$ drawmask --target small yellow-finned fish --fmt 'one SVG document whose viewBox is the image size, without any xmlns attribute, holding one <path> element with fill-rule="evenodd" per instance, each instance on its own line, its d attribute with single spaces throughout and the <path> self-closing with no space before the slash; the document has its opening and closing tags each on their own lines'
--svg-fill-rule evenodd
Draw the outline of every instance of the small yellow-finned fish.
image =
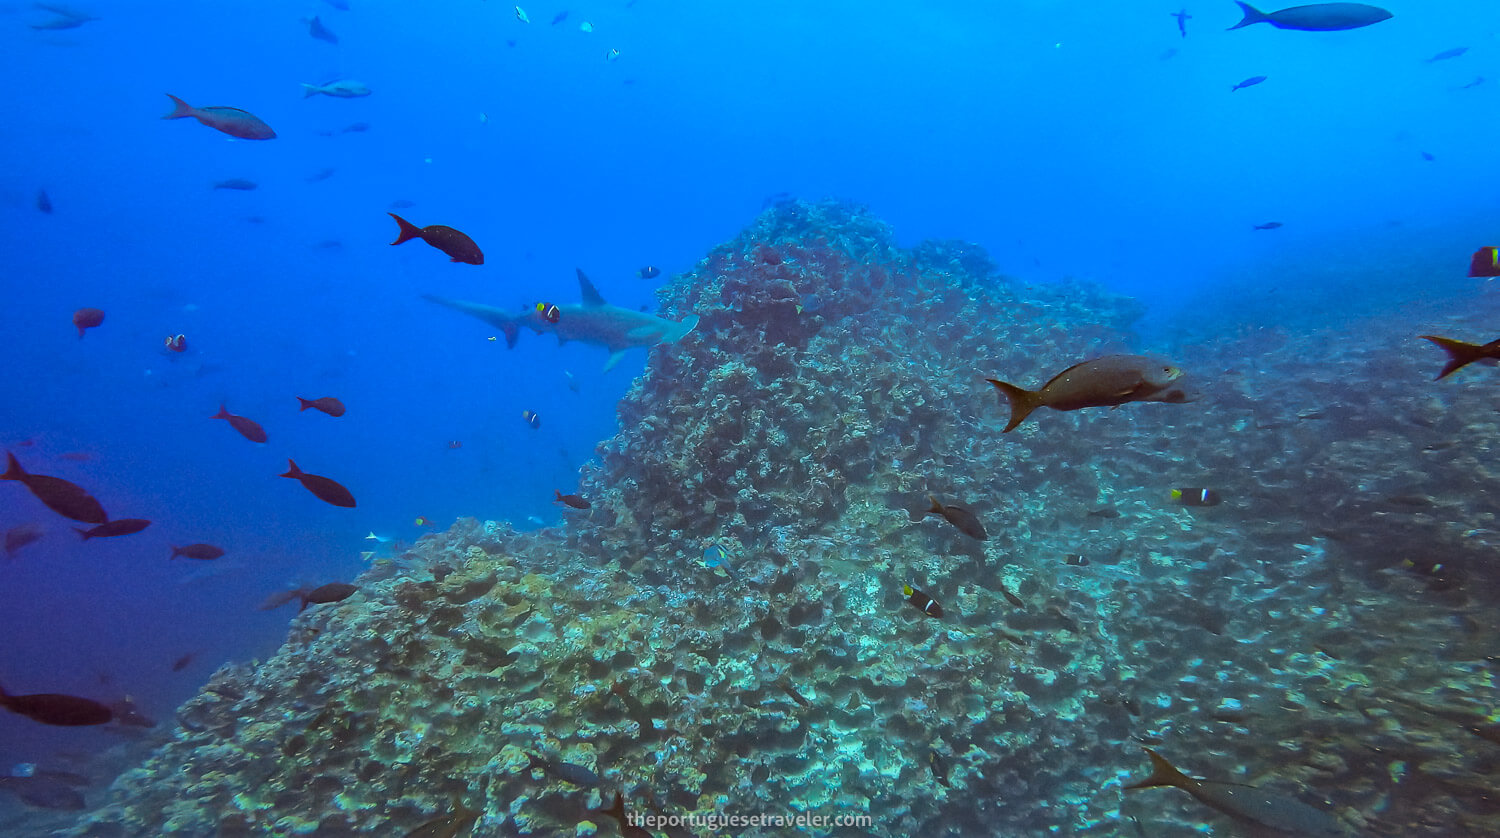
<svg viewBox="0 0 1500 838">
<path fill-rule="evenodd" d="M 919 610 L 925 615 L 939 618 L 943 616 L 943 610 L 940 604 L 924 593 L 908 585 L 904 585 L 902 590 L 908 602 Z"/>
</svg>

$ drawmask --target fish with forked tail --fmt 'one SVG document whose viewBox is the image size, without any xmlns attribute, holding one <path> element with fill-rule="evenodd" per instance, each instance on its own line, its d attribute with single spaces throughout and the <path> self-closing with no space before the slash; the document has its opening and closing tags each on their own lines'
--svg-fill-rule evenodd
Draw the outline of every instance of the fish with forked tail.
<svg viewBox="0 0 1500 838">
<path fill-rule="evenodd" d="M 1281 831 L 1282 834 L 1335 837 L 1349 834 L 1344 825 L 1335 815 L 1301 802 L 1291 795 L 1252 786 L 1195 779 L 1186 776 L 1155 751 L 1145 748 L 1153 768 L 1150 776 L 1138 782 L 1125 786 L 1127 790 L 1169 786 L 1181 789 L 1206 805 L 1242 822 Z"/>
<path fill-rule="evenodd" d="M 302 472 L 293 459 L 289 459 L 289 471 L 278 476 L 299 480 L 305 488 L 321 500 L 332 505 L 347 508 L 355 508 L 356 502 L 352 494 L 348 489 L 332 479 L 323 476 Z"/>
<path fill-rule="evenodd" d="M 1292 7 L 1269 13 L 1262 12 L 1242 0 L 1235 0 L 1243 14 L 1242 20 L 1228 29 L 1234 30 L 1264 21 L 1279 29 L 1307 31 L 1333 31 L 1353 29 L 1371 25 L 1392 18 L 1392 13 L 1382 8 L 1358 3 L 1321 3 Z"/>
<path fill-rule="evenodd" d="M 222 106 L 211 106 L 199 108 L 190 105 L 180 98 L 167 94 L 174 104 L 174 109 L 161 119 L 171 120 L 192 117 L 202 124 L 234 137 L 251 140 L 264 140 L 276 138 L 276 134 L 270 126 L 253 114 L 238 108 Z"/>
<path fill-rule="evenodd" d="M 1057 374 L 1038 390 L 1030 391 L 997 379 L 987 379 L 1009 403 L 1011 416 L 1003 432 L 1009 432 L 1020 424 L 1037 408 L 1046 407 L 1061 411 L 1072 411 L 1088 407 L 1117 406 L 1132 402 L 1149 401 L 1179 403 L 1191 400 L 1184 389 L 1173 385 L 1184 375 L 1181 369 L 1151 357 L 1131 355 L 1111 355 L 1075 364 Z"/>
<path fill-rule="evenodd" d="M 551 322 L 533 308 L 514 313 L 492 306 L 426 295 L 424 299 L 464 312 L 502 330 L 508 347 L 514 347 L 523 326 L 539 334 L 554 333 L 560 342 L 577 341 L 605 347 L 612 353 L 604 368 L 606 372 L 622 359 L 624 352 L 630 349 L 677 341 L 693 331 L 699 321 L 698 315 L 691 314 L 677 322 L 650 314 L 607 304 L 583 271 L 577 270 L 582 299 L 578 304 L 557 304 L 559 315 L 557 322 Z"/>
<path fill-rule="evenodd" d="M 930 508 L 924 510 L 920 507 L 909 510 L 909 518 L 914 523 L 920 521 L 929 515 L 939 515 L 970 538 L 982 541 L 987 540 L 987 533 L 978 518 L 966 507 L 950 504 L 943 504 L 935 496 L 929 495 Z"/>
<path fill-rule="evenodd" d="M 1422 334 L 1421 338 L 1430 341 L 1448 354 L 1448 359 L 1434 380 L 1444 378 L 1461 368 L 1477 361 L 1485 361 L 1494 362 L 1500 359 L 1500 339 L 1481 345 L 1450 338 Z"/>
<path fill-rule="evenodd" d="M 442 225 L 431 225 L 424 227 L 418 227 L 395 213 L 388 213 L 398 224 L 399 230 L 397 239 L 390 245 L 399 245 L 407 241 L 418 238 L 449 256 L 451 262 L 479 265 L 484 263 L 483 253 L 474 241 L 467 235 L 456 229 Z"/>
</svg>

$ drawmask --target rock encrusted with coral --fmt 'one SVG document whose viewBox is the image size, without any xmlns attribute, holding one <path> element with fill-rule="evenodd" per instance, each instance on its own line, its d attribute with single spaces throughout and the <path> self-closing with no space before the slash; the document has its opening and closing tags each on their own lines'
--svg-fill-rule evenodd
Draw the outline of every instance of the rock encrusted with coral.
<svg viewBox="0 0 1500 838">
<path fill-rule="evenodd" d="M 1492 489 L 1493 478 L 1466 451 L 1500 431 L 1469 426 L 1394 380 L 1388 359 L 1405 336 L 1393 327 L 1343 358 L 1342 379 L 1383 370 L 1361 389 L 1309 378 L 1299 352 L 1272 345 L 1247 365 L 1231 343 L 1177 349 L 1202 398 L 1186 405 L 1149 404 L 1044 415 L 1002 437 L 1005 414 L 985 376 L 1035 387 L 1072 362 L 1128 348 L 1139 305 L 1083 283 L 1028 288 L 1000 277 L 980 248 L 951 241 L 898 248 L 888 227 L 844 204 L 784 202 L 660 292 L 665 314 L 703 318 L 682 343 L 659 347 L 620 408 L 621 428 L 583 473 L 591 506 L 562 529 L 519 534 L 503 523 L 464 522 L 359 579 L 362 595 L 297 618 L 282 652 L 256 667 L 225 667 L 180 711 L 174 740 L 116 782 L 111 799 L 67 835 L 258 835 L 452 834 L 474 818 L 474 835 L 613 834 L 607 809 L 618 789 L 632 814 L 870 816 L 869 823 L 809 828 L 811 835 L 1192 835 L 1227 818 L 1172 790 L 1122 792 L 1122 780 L 1146 774 L 1145 743 L 1196 775 L 1281 789 L 1373 834 L 1437 836 L 1500 829 L 1484 769 L 1497 754 L 1476 699 L 1489 689 L 1494 616 L 1417 544 L 1450 545 L 1466 555 L 1492 537 L 1452 486 Z M 990 534 L 978 542 L 926 511 L 929 495 L 972 508 Z M 1214 509 L 1174 505 L 1171 488 L 1208 485 L 1229 499 Z M 905 602 L 908 583 L 943 604 L 937 619 Z M 731 556 L 732 578 L 703 566 L 709 543 Z M 531 771 L 528 753 L 587 772 Z M 736 834 L 774 836 L 787 830 L 759 825 Z"/>
</svg>

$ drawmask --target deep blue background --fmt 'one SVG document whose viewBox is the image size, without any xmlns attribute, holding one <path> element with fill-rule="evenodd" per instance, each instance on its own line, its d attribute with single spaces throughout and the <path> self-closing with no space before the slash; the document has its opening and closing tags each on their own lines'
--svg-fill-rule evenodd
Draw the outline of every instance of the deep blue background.
<svg viewBox="0 0 1500 838">
<path fill-rule="evenodd" d="M 415 516 L 558 520 L 551 492 L 574 489 L 578 467 L 615 428 L 614 407 L 645 353 L 602 375 L 605 351 L 526 334 L 511 352 L 483 324 L 420 301 L 428 292 L 510 306 L 577 299 L 574 266 L 585 269 L 611 303 L 651 305 L 654 284 L 633 276 L 646 263 L 679 273 L 747 224 L 772 192 L 865 202 L 909 245 L 929 236 L 979 241 L 1005 272 L 1031 283 L 1086 277 L 1148 300 L 1160 336 L 1181 322 L 1235 329 L 1336 324 L 1419 300 L 1483 292 L 1462 276 L 1469 252 L 1497 237 L 1497 13 L 1488 2 L 1388 2 L 1395 19 L 1353 32 L 1224 31 L 1240 18 L 1231 2 L 1197 2 L 1184 40 L 1164 5 L 1076 2 L 635 2 L 575 6 L 561 26 L 547 23 L 563 6 L 527 4 L 528 25 L 505 2 L 352 0 L 349 13 L 311 2 L 99 3 L 86 7 L 103 19 L 63 33 L 28 28 L 48 16 L 21 3 L 0 7 L 0 70 L 8 81 L 1 174 L 0 439 L 33 471 L 70 478 L 93 490 L 113 516 L 154 519 L 142 535 L 83 543 L 18 485 L 0 484 L 0 529 L 37 521 L 47 536 L 0 567 L 0 684 L 13 691 L 133 697 L 164 717 L 223 661 L 273 653 L 293 612 L 254 610 L 270 591 L 355 576 L 369 530 L 411 540 Z M 417 202 L 401 213 L 419 225 L 445 223 L 470 233 L 487 252 L 484 267 L 457 265 L 419 241 L 391 249 L 396 225 L 383 213 L 398 198 Z M 0 770 L 58 747 L 96 749 L 106 733 L 49 729 L 0 713 Z M 196 105 L 242 106 L 272 124 L 278 140 L 239 142 L 190 120 L 164 121 L 168 91 Z M 288 457 L 351 488 L 359 509 L 331 508 L 279 475 Z M 358 78 L 376 91 L 366 99 L 302 98 L 299 83 Z M 211 417 L 221 403 L 264 424 L 271 442 L 256 446 Z M 210 541 L 230 550 L 218 563 L 167 562 L 169 544 Z M 343 419 L 296 411 L 296 396 L 338 395 L 350 408 Z M 79 341 L 69 315 L 85 304 L 107 310 L 107 323 Z M 299 18 L 317 12 L 341 45 L 312 40 Z M 182 331 L 193 349 L 169 358 L 160 341 Z M 257 180 L 254 193 L 211 189 L 228 177 Z M 46 188 L 57 210 L 44 216 L 33 206 L 36 189 Z M 1437 51 L 1467 45 L 1462 58 L 1427 64 Z M 1230 85 L 1258 74 L 1266 83 L 1230 94 Z M 539 432 L 523 426 L 523 408 L 543 415 Z M 196 662 L 178 674 L 169 665 L 190 651 Z"/>
</svg>

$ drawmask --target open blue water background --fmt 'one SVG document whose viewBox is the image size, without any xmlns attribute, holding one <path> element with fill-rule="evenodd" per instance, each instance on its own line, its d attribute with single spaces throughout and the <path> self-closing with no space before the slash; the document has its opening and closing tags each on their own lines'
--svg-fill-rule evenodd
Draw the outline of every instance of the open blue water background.
<svg viewBox="0 0 1500 838">
<path fill-rule="evenodd" d="M 47 534 L 0 568 L 0 683 L 11 691 L 133 697 L 146 711 L 165 717 L 221 663 L 273 652 L 293 610 L 256 611 L 269 592 L 354 577 L 370 531 L 411 541 L 418 514 L 445 526 L 458 516 L 555 523 L 554 489 L 572 490 L 578 467 L 615 428 L 614 404 L 645 360 L 640 350 L 606 375 L 604 350 L 526 334 L 510 352 L 483 324 L 420 301 L 423 292 L 510 306 L 577 300 L 576 266 L 616 305 L 653 305 L 653 284 L 633 275 L 644 264 L 679 273 L 749 222 L 772 193 L 866 203 L 910 245 L 930 236 L 979 242 L 1003 271 L 1030 283 L 1089 278 L 1148 302 L 1147 339 L 1191 319 L 1196 328 L 1321 327 L 1475 289 L 1463 270 L 1474 247 L 1496 243 L 1500 158 L 1493 150 L 1500 95 L 1500 11 L 1483 2 L 1388 2 L 1395 19 L 1353 32 L 1224 31 L 1240 18 L 1231 2 L 1194 2 L 1185 40 L 1163 4 L 1065 2 L 815 3 L 602 2 L 565 9 L 526 3 L 527 25 L 503 2 L 352 0 L 349 12 L 309 2 L 97 2 L 84 8 L 101 19 L 67 32 L 32 31 L 48 14 L 21 3 L 0 6 L 0 58 L 8 99 L 0 131 L 0 439 L 31 471 L 69 478 L 92 490 L 113 516 L 153 519 L 144 534 L 86 543 L 17 484 L 0 484 L 0 530 L 35 521 Z M 0 767 L 109 742 L 101 730 L 54 730 L 0 713 Z M 485 266 L 455 265 L 420 241 L 389 248 L 396 225 L 383 213 L 398 199 L 412 222 L 459 227 L 485 248 Z M 164 121 L 168 91 L 196 105 L 241 106 L 268 121 L 280 136 L 271 142 L 237 141 L 190 120 Z M 352 489 L 358 509 L 329 507 L 280 474 L 289 458 Z M 302 98 L 298 83 L 357 78 L 375 90 L 365 99 Z M 254 445 L 212 417 L 221 403 L 264 424 L 271 441 Z M 229 550 L 217 563 L 168 561 L 169 546 L 201 540 Z M 330 395 L 349 405 L 345 418 L 298 412 L 296 398 Z M 69 318 L 82 305 L 105 309 L 107 322 L 80 341 Z M 301 18 L 318 13 L 340 45 L 311 39 Z M 229 177 L 259 182 L 253 193 L 210 188 Z M 161 339 L 182 332 L 192 350 L 169 357 Z M 1457 45 L 1471 48 L 1456 60 L 1424 61 Z M 36 190 L 46 189 L 56 212 L 37 212 Z M 1231 93 L 1231 84 L 1259 74 L 1266 83 Z M 527 408 L 543 416 L 540 431 L 519 419 Z"/>
</svg>

